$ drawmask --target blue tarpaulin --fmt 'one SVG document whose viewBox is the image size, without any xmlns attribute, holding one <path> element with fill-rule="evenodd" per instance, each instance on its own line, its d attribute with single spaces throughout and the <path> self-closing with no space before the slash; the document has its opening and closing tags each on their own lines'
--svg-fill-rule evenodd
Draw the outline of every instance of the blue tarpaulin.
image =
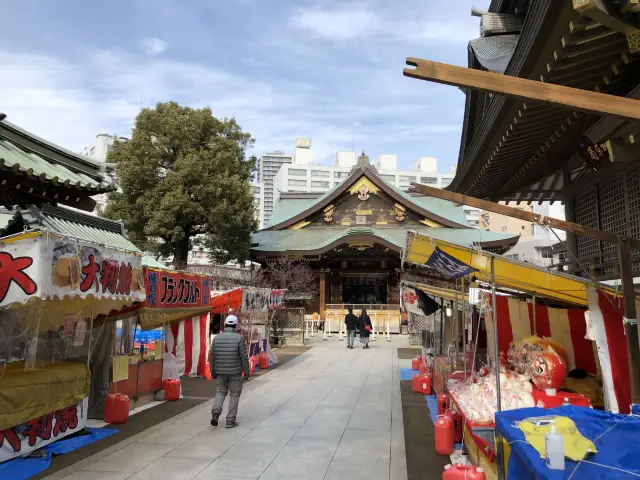
<svg viewBox="0 0 640 480">
<path fill-rule="evenodd" d="M 413 375 L 420 373 L 418 372 L 420 371 L 409 369 L 411 368 L 400 368 L 400 380 L 402 381 L 411 380 Z"/>
<path fill-rule="evenodd" d="M 637 442 L 640 437 L 640 418 L 628 415 L 613 414 L 582 407 L 561 407 L 552 409 L 530 408 L 505 411 L 496 414 L 496 428 L 510 445 L 511 449 L 508 466 L 508 479 L 514 479 L 596 479 L 626 479 L 640 476 L 640 449 Z M 566 459 L 565 471 L 552 471 L 547 468 L 545 462 L 534 448 L 525 441 L 523 432 L 514 424 L 528 418 L 541 416 L 565 416 L 572 419 L 583 436 L 593 442 L 598 450 L 597 454 L 591 454 L 581 462 L 576 462 Z"/>
<path fill-rule="evenodd" d="M 36 475 L 49 468 L 51 461 L 53 455 L 60 455 L 65 454 L 84 446 L 100 440 L 118 432 L 116 429 L 96 428 L 86 428 L 86 433 L 77 435 L 62 439 L 46 446 L 37 451 L 43 455 L 36 457 L 22 457 L 0 463 L 0 479 L 22 480 L 26 480 Z"/>
</svg>

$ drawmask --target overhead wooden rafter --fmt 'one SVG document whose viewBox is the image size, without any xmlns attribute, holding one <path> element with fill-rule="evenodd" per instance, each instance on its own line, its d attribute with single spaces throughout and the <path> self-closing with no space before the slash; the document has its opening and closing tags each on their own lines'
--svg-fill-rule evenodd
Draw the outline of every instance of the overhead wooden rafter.
<svg viewBox="0 0 640 480">
<path fill-rule="evenodd" d="M 640 101 L 630 98 L 616 96 L 521 78 L 434 62 L 417 58 L 409 57 L 405 63 L 416 68 L 405 68 L 402 73 L 408 77 L 465 88 L 469 88 L 499 94 L 550 103 L 568 108 L 568 109 L 608 115 L 634 120 L 640 120 Z"/>
<path fill-rule="evenodd" d="M 630 52 L 633 53 L 640 51 L 640 30 L 632 14 L 640 11 L 640 0 L 622 0 L 620 3 L 620 8 L 618 12 L 614 12 L 610 6 L 603 0 L 572 0 L 573 8 L 579 13 L 588 17 L 612 30 L 626 35 L 629 46 Z"/>
</svg>

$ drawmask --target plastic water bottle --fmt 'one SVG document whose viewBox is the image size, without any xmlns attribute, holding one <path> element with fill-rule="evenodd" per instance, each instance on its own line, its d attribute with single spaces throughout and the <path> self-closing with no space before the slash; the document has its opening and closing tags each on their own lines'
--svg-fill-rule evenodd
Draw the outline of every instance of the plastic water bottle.
<svg viewBox="0 0 640 480">
<path fill-rule="evenodd" d="M 563 407 L 567 406 L 571 406 L 571 404 L 568 398 L 569 397 L 564 397 L 562 405 Z"/>
<path fill-rule="evenodd" d="M 564 447 L 564 440 L 562 435 L 558 434 L 556 429 L 555 424 L 551 424 L 550 430 L 545 435 L 545 446 L 546 464 L 549 469 L 554 470 L 565 470 Z"/>
</svg>

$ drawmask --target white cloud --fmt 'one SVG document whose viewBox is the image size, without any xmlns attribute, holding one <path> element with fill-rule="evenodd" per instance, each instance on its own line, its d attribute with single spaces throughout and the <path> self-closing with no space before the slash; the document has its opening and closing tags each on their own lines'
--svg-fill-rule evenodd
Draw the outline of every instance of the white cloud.
<svg viewBox="0 0 640 480">
<path fill-rule="evenodd" d="M 371 72 L 363 78 L 359 67 L 350 70 L 328 64 L 323 67 L 330 76 L 344 75 L 336 83 L 326 85 L 312 76 L 307 81 L 286 75 L 276 78 L 238 74 L 207 64 L 171 61 L 162 57 L 141 55 L 115 50 L 89 50 L 76 59 L 41 55 L 0 48 L 0 64 L 6 74 L 0 75 L 0 103 L 9 120 L 34 133 L 75 151 L 79 151 L 100 132 L 129 136 L 134 119 L 140 108 L 171 100 L 195 107 L 210 106 L 215 116 L 235 116 L 243 129 L 250 132 L 256 140 L 255 154 L 276 149 L 291 151 L 296 137 L 312 137 L 314 163 L 330 162 L 336 150 L 350 149 L 352 129 L 357 150 L 365 149 L 374 159 L 377 151 L 388 150 L 412 142 L 421 150 L 416 156 L 434 151 L 430 145 L 440 135 L 450 133 L 457 138 L 455 119 L 443 118 L 437 90 L 425 90 L 421 83 L 408 81 L 391 65 L 390 74 Z M 401 162 L 414 160 L 400 157 Z M 464 98 L 459 96 L 460 108 Z"/>
<path fill-rule="evenodd" d="M 164 52 L 168 49 L 168 43 L 158 38 L 154 37 L 144 38 L 140 43 L 140 48 L 146 53 L 151 55 L 155 55 L 160 54 Z"/>
<path fill-rule="evenodd" d="M 403 19 L 393 18 L 373 10 L 366 6 L 351 5 L 332 8 L 319 7 L 295 9 L 289 20 L 289 25 L 296 29 L 310 33 L 313 37 L 337 42 L 372 38 L 390 40 L 416 44 L 467 44 L 469 40 L 478 36 L 477 21 L 452 20 L 443 21 L 430 14 L 413 16 L 411 20 L 407 20 L 409 14 L 403 13 Z"/>
</svg>

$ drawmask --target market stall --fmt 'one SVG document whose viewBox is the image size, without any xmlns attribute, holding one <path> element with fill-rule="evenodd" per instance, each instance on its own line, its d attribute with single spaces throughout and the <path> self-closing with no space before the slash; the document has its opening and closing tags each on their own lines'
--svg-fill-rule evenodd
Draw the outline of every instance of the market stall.
<svg viewBox="0 0 640 480">
<path fill-rule="evenodd" d="M 268 341 L 269 337 L 270 319 L 269 312 L 283 307 L 284 290 L 250 287 L 243 287 L 224 292 L 212 292 L 211 309 L 212 315 L 217 323 L 214 328 L 216 332 L 221 331 L 226 317 L 230 314 L 238 316 L 238 331 L 244 337 L 252 368 L 259 365 L 259 356 L 264 351 L 272 360 L 276 358 L 271 353 Z"/>
<path fill-rule="evenodd" d="M 113 325 L 108 319 L 111 313 L 145 299 L 144 284 L 140 282 L 142 271 L 140 255 L 38 230 L 31 231 L 2 238 L 0 242 L 0 366 L 0 462 L 25 454 L 84 428 L 91 403 L 104 395 L 99 374 L 93 375 L 94 368 L 100 369 L 92 355 L 112 339 L 106 334 Z"/>
<path fill-rule="evenodd" d="M 599 404 L 614 412 L 625 411 L 630 402 L 630 380 L 627 355 L 624 348 L 613 349 L 614 344 L 624 345 L 624 329 L 621 310 L 622 301 L 610 287 L 594 284 L 590 280 L 549 272 L 544 269 L 488 253 L 409 233 L 405 255 L 408 262 L 426 266 L 451 282 L 450 294 L 459 299 L 468 291 L 468 298 L 452 303 L 454 314 L 448 323 L 463 322 L 453 340 L 456 352 L 465 351 L 468 340 L 476 347 L 481 324 L 485 326 L 487 347 L 485 356 L 472 355 L 465 358 L 464 372 L 447 373 L 446 392 L 449 411 L 454 423 L 456 440 L 463 440 L 467 451 L 474 463 L 484 466 L 488 478 L 499 478 L 501 459 L 507 466 L 510 450 L 495 432 L 494 416 L 501 411 L 517 411 L 535 406 L 549 408 L 570 405 L 587 407 Z M 454 365 L 458 359 L 449 354 L 443 361 Z M 443 292 L 435 292 L 427 286 L 423 291 L 436 295 Z M 568 372 L 580 372 L 578 376 L 568 378 Z M 564 307 L 543 305 L 543 301 Z M 496 288 L 501 288 L 502 295 L 496 294 Z M 465 348 L 459 348 L 460 337 Z M 480 322 L 472 322 L 475 314 Z M 585 388 L 585 380 L 593 382 Z M 528 295 L 531 301 L 523 301 Z"/>
<path fill-rule="evenodd" d="M 170 376 L 206 376 L 208 360 L 206 353 L 208 348 L 210 297 L 210 279 L 203 275 L 150 267 L 145 267 L 142 272 L 147 295 L 146 301 L 137 308 L 129 309 L 129 316 L 121 321 L 122 334 L 116 340 L 116 350 L 113 362 L 118 366 L 112 369 L 111 393 L 123 393 L 134 399 L 162 388 L 162 383 L 168 369 L 172 372 Z"/>
</svg>

